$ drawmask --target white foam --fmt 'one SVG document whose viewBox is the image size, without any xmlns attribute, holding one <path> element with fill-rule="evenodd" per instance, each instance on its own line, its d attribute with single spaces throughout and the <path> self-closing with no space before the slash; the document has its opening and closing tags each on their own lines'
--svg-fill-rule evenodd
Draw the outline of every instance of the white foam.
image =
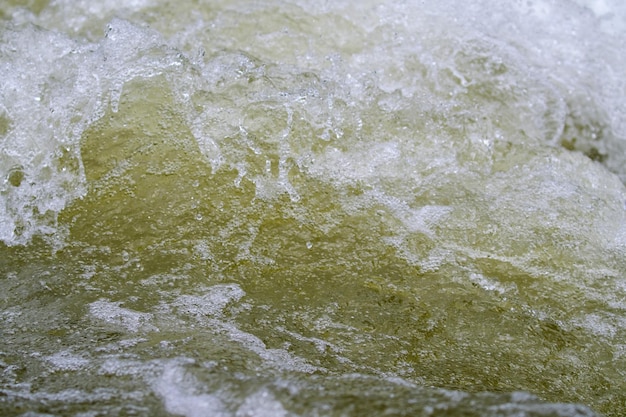
<svg viewBox="0 0 626 417">
<path fill-rule="evenodd" d="M 469 276 L 470 281 L 477 284 L 482 288 L 487 291 L 493 291 L 501 295 L 506 293 L 509 290 L 499 282 L 497 280 L 493 280 L 486 277 L 482 274 L 478 273 L 470 273 Z"/>
<path fill-rule="evenodd" d="M 80 123 L 76 124 L 72 119 L 79 109 L 89 112 L 92 106 L 90 97 L 81 96 L 69 97 L 66 91 L 82 81 L 81 73 L 87 68 L 79 66 L 82 45 L 59 34 L 48 33 L 29 25 L 16 31 L 6 30 L 0 33 L 3 53 L 2 67 L 3 81 L 0 92 L 10 128 L 0 140 L 0 187 L 3 199 L 0 209 L 0 239 L 9 244 L 28 242 L 34 233 L 49 233 L 56 231 L 56 214 L 65 206 L 66 202 L 85 193 L 81 181 L 81 162 L 77 154 L 77 132 L 81 131 Z"/>
<path fill-rule="evenodd" d="M 135 333 L 140 331 L 159 331 L 151 322 L 153 318 L 153 314 L 149 313 L 142 313 L 121 307 L 122 302 L 113 302 L 103 299 L 89 304 L 89 313 L 95 318 L 104 322 L 122 327 L 131 332 Z"/>
<path fill-rule="evenodd" d="M 626 31 L 626 6 L 623 1 L 619 0 L 574 0 L 575 2 L 592 11 L 600 23 L 600 28 L 606 33 L 614 35 L 621 35 L 623 36 Z"/>
<path fill-rule="evenodd" d="M 129 376 L 133 377 L 148 376 L 161 368 L 156 364 L 139 360 L 131 360 L 124 358 L 120 358 L 119 355 L 110 355 L 109 357 L 105 357 L 105 359 L 101 364 L 98 370 L 99 375 L 114 376 Z"/>
<path fill-rule="evenodd" d="M 236 284 L 224 284 L 210 287 L 206 294 L 200 296 L 182 295 L 177 298 L 173 305 L 177 307 L 180 312 L 201 319 L 204 317 L 218 317 L 222 316 L 224 310 L 228 305 L 241 299 L 246 293 Z"/>
<path fill-rule="evenodd" d="M 220 326 L 228 335 L 231 340 L 239 343 L 247 349 L 257 354 L 264 362 L 268 366 L 275 369 L 294 371 L 305 373 L 326 372 L 324 368 L 311 365 L 304 359 L 294 355 L 284 349 L 269 349 L 262 340 L 253 334 L 242 331 L 234 325 L 230 324 Z"/>
<path fill-rule="evenodd" d="M 243 403 L 237 410 L 234 417 L 285 417 L 289 414 L 284 408 L 280 402 L 276 400 L 272 393 L 265 389 L 262 389 L 248 396 Z"/>
<path fill-rule="evenodd" d="M 201 151 L 216 171 L 225 165 L 237 170 L 239 186 L 247 178 L 255 183 L 258 198 L 273 199 L 286 193 L 295 204 L 306 194 L 288 176 L 294 168 L 328 182 L 344 185 L 364 181 L 376 187 L 376 192 L 387 193 L 385 182 L 404 178 L 420 187 L 426 179 L 416 175 L 439 165 L 438 175 L 450 175 L 461 168 L 452 149 L 446 149 L 442 130 L 455 126 L 467 130 L 466 136 L 487 143 L 482 156 L 488 156 L 493 141 L 483 120 L 507 119 L 548 143 L 557 144 L 561 133 L 583 151 L 595 148 L 606 156 L 604 164 L 626 180 L 626 125 L 626 85 L 620 76 L 626 68 L 618 53 L 621 43 L 596 32 L 597 19 L 613 15 L 625 16 L 618 1 L 590 0 L 584 4 L 595 13 L 581 13 L 581 9 L 562 1 L 515 2 L 512 6 L 489 0 L 459 8 L 454 0 L 415 7 L 407 3 L 367 5 L 357 16 L 342 3 L 324 6 L 300 5 L 313 15 L 335 11 L 362 31 L 371 47 L 325 55 L 324 45 L 312 45 L 307 68 L 273 65 L 244 53 L 214 51 L 201 60 L 186 59 L 184 51 L 192 37 L 202 44 L 207 31 L 203 24 L 188 25 L 187 32 L 168 41 L 156 31 L 111 16 L 115 13 L 130 16 L 147 6 L 139 0 L 118 9 L 114 1 L 98 6 L 61 1 L 30 18 L 43 27 L 65 24 L 67 32 L 82 33 L 94 22 L 109 20 L 98 37 L 80 42 L 61 34 L 31 27 L 4 30 L 5 72 L 0 113 L 10 121 L 0 157 L 0 173 L 5 205 L 0 204 L 0 239 L 9 244 L 27 243 L 33 235 L 59 232 L 55 217 L 68 203 L 86 193 L 79 148 L 80 134 L 110 106 L 116 111 L 125 83 L 132 79 L 166 74 Z M 267 158 L 278 170 L 272 174 L 245 161 L 245 151 L 261 152 L 259 139 L 278 145 Z M 231 101 L 219 102 L 208 100 L 192 103 L 191 97 L 199 92 L 219 91 Z M 308 144 L 302 142 L 293 126 L 304 121 L 314 135 Z M 276 117 L 256 122 L 247 114 L 257 105 Z M 269 80 L 239 97 L 230 96 L 246 85 L 248 79 Z M 395 114 L 404 125 L 383 120 L 378 127 L 367 118 L 373 114 L 387 118 Z M 310 148 L 317 137 L 330 144 L 320 155 L 313 155 Z M 479 106 L 472 106 L 476 90 L 489 92 Z M 428 123 L 431 117 L 447 121 L 442 125 Z M 65 16 L 62 24 L 55 17 L 55 12 Z M 391 29 L 399 41 L 390 43 Z M 393 198 L 406 198 L 400 191 Z M 412 228 L 420 223 L 409 219 Z M 421 141 L 418 151 L 413 142 Z"/>
<path fill-rule="evenodd" d="M 82 356 L 74 354 L 69 351 L 60 351 L 53 355 L 43 358 L 57 371 L 76 371 L 84 368 L 89 365 L 90 361 Z"/>
<path fill-rule="evenodd" d="M 16 28 L 7 28 L 1 31 L 3 59 L 0 63 L 4 75 L 0 91 L 3 103 L 0 115 L 8 120 L 8 130 L 0 139 L 0 189 L 3 199 L 0 209 L 0 238 L 7 244 L 25 244 L 36 234 L 52 235 L 61 231 L 57 225 L 57 215 L 68 203 L 86 194 L 85 179 L 79 146 L 82 133 L 89 124 L 101 117 L 109 102 L 115 110 L 124 83 L 136 77 L 152 77 L 169 68 L 176 68 L 177 54 L 169 54 L 166 48 L 154 55 L 149 54 L 163 45 L 158 34 L 138 28 L 123 20 L 115 19 L 109 23 L 108 36 L 97 44 L 78 42 L 60 33 L 48 32 L 32 25 Z"/>
<path fill-rule="evenodd" d="M 221 334 L 225 334 L 230 340 L 238 343 L 245 348 L 258 355 L 267 366 L 277 369 L 296 371 L 306 373 L 312 373 L 318 371 L 324 371 L 324 369 L 308 364 L 307 361 L 290 353 L 284 349 L 269 349 L 262 340 L 253 334 L 240 330 L 237 325 L 224 317 L 227 306 L 237 302 L 246 294 L 237 284 L 222 284 L 210 287 L 206 294 L 202 296 L 180 295 L 172 304 L 182 316 L 192 316 L 198 323 Z"/>
<path fill-rule="evenodd" d="M 197 393 L 201 386 L 192 375 L 186 373 L 184 367 L 176 361 L 171 361 L 165 365 L 161 375 L 156 379 L 152 385 L 153 389 L 163 400 L 166 410 L 170 413 L 181 415 L 188 417 L 225 416 L 230 416 L 223 402 L 218 395 Z"/>
<path fill-rule="evenodd" d="M 126 85 L 131 79 L 163 76 L 174 95 L 175 105 L 216 177 L 221 169 L 237 173 L 232 184 L 238 197 L 252 186 L 263 203 L 288 200 L 298 221 L 315 223 L 306 216 L 319 208 L 305 205 L 319 190 L 307 185 L 314 183 L 338 193 L 337 210 L 327 213 L 319 230 L 330 230 L 350 215 L 375 213 L 385 219 L 378 243 L 395 246 L 399 256 L 427 271 L 489 257 L 538 280 L 561 280 L 591 300 L 603 300 L 610 307 L 622 309 L 623 255 L 626 248 L 625 207 L 626 157 L 626 65 L 623 57 L 624 7 L 619 0 L 578 0 L 582 9 L 565 0 L 498 1 L 494 0 L 424 2 L 366 2 L 356 10 L 350 0 L 318 4 L 308 1 L 254 5 L 268 19 L 254 26 L 256 38 L 243 30 L 252 18 L 248 11 L 215 2 L 215 16 L 196 10 L 173 10 L 162 17 L 144 0 L 130 2 L 120 9 L 111 0 L 92 5 L 85 1 L 60 0 L 48 3 L 41 13 L 21 13 L 14 22 L 32 22 L 23 26 L 1 25 L 0 53 L 3 76 L 0 86 L 0 239 L 7 244 L 26 244 L 36 234 L 58 234 L 57 215 L 71 202 L 85 195 L 87 185 L 80 152 L 82 133 L 109 110 L 119 113 Z M 224 284 L 185 294 L 184 281 L 196 281 L 177 269 L 154 274 L 140 284 L 155 286 L 176 285 L 183 293 L 164 290 L 159 313 L 138 312 L 105 298 L 88 305 L 92 321 L 136 333 L 157 331 L 155 316 L 173 315 L 172 327 L 189 326 L 216 338 L 217 342 L 248 351 L 259 372 L 327 373 L 287 350 L 270 348 L 262 339 L 238 326 L 236 319 L 247 295 L 237 284 Z M 229 392 L 210 392 L 185 369 L 186 360 L 148 365 L 111 356 L 99 367 L 103 375 L 148 379 L 170 413 L 186 415 L 230 415 Z M 260 216 L 250 210 L 219 229 L 214 241 L 186 242 L 202 262 L 220 257 L 211 244 L 223 239 L 240 245 L 234 262 L 272 263 L 257 255 L 262 234 Z M 287 415 L 285 408 L 268 389 L 255 389 L 237 408 L 237 415 Z M 597 313 L 568 322 L 602 338 L 619 338 L 625 324 L 613 316 Z M 89 360 L 69 350 L 43 358 L 54 371 L 80 371 L 89 367 Z M 496 294 L 505 294 L 511 288 L 470 268 L 469 280 Z M 319 353 L 340 348 L 320 339 L 278 328 L 285 335 L 314 345 Z M 99 354 L 139 349 L 140 337 L 101 347 Z M 562 140 L 593 157 L 595 151 L 605 158 L 601 164 L 557 148 Z M 322 331 L 343 326 L 324 316 L 315 323 Z M 586 283 L 606 278 L 619 283 L 606 290 Z M 180 347 L 165 339 L 159 352 L 170 355 Z M 137 22 L 147 13 L 155 29 Z M 306 242 L 312 257 L 321 245 Z M 168 38 L 170 25 L 184 31 Z M 537 317 L 550 317 L 549 311 L 537 308 Z M 192 227 L 184 230 L 186 237 L 198 231 Z M 84 273 L 97 286 L 92 270 Z M 493 226 L 493 243 L 485 232 Z M 607 169 L 621 176 L 621 184 Z"/>
</svg>

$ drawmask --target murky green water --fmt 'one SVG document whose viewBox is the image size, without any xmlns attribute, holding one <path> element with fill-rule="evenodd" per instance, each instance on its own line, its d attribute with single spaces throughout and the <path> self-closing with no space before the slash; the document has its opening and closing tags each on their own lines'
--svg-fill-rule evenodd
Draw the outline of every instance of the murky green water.
<svg viewBox="0 0 626 417">
<path fill-rule="evenodd" d="M 565 1 L 474 5 L 350 4 L 190 2 L 170 3 L 139 1 L 126 5 L 50 2 L 0 6 L 0 63 L 5 76 L 0 86 L 0 221 L 0 411 L 5 415 L 358 416 L 362 415 L 539 416 L 619 416 L 626 413 L 626 219 L 624 93 L 618 4 L 612 16 Z M 492 9 L 490 17 L 481 16 L 480 7 Z"/>
</svg>

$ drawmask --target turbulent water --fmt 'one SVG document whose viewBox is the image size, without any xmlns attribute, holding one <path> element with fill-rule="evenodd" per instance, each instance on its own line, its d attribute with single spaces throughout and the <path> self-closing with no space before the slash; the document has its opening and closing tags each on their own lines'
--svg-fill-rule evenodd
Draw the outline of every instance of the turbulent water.
<svg viewBox="0 0 626 417">
<path fill-rule="evenodd" d="M 334 1 L 154 1 L 6 0 L 0 4 L 0 410 L 2 416 L 364 416 L 626 416 L 626 32 L 626 8 L 620 0 Z"/>
</svg>

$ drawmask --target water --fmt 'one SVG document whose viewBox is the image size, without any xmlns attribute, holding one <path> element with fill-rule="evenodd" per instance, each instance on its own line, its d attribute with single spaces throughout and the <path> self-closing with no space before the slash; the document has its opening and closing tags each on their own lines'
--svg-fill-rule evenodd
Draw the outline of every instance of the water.
<svg viewBox="0 0 626 417">
<path fill-rule="evenodd" d="M 626 63 L 623 57 L 626 11 L 620 1 L 573 1 L 379 2 L 176 2 L 138 0 L 124 3 L 58 0 L 0 4 L 0 335 L 0 415 L 64 415 L 305 416 L 381 415 L 520 416 L 620 416 L 626 414 Z"/>
</svg>

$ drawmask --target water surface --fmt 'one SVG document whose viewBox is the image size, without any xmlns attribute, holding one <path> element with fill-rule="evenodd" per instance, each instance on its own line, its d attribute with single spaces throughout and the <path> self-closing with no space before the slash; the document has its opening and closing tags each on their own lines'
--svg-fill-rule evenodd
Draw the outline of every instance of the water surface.
<svg viewBox="0 0 626 417">
<path fill-rule="evenodd" d="M 559 416 L 618 416 L 626 414 L 626 94 L 623 48 L 625 10 L 617 1 L 437 2 L 332 2 L 133 1 L 124 5 L 59 0 L 0 5 L 0 316 L 0 409 L 4 415 L 338 416 L 342 415 Z"/>
</svg>

